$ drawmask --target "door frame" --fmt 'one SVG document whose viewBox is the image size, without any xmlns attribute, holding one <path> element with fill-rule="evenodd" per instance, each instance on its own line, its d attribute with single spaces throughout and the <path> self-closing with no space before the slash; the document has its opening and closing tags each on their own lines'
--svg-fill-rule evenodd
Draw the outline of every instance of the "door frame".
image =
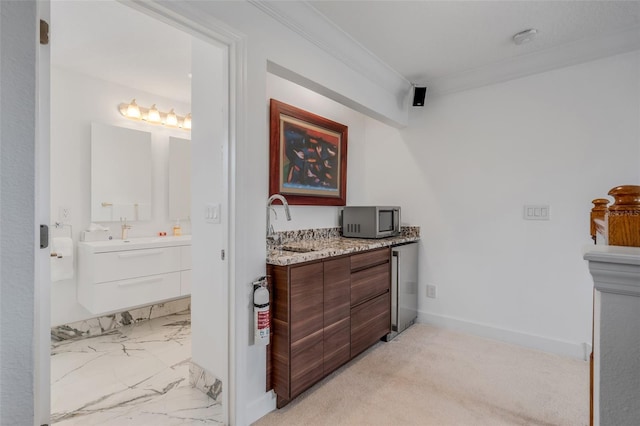
<svg viewBox="0 0 640 426">
<path fill-rule="evenodd" d="M 173 4 L 171 9 L 152 0 L 116 0 L 156 19 L 215 45 L 226 47 L 228 55 L 229 99 L 228 135 L 226 148 L 223 153 L 223 176 L 226 186 L 225 200 L 221 200 L 228 219 L 228 226 L 225 233 L 227 258 L 225 271 L 228 294 L 228 337 L 227 360 L 228 382 L 224 384 L 226 397 L 223 403 L 226 424 L 234 424 L 237 416 L 237 387 L 236 336 L 235 255 L 235 191 L 236 187 L 235 168 L 237 140 L 244 140 L 246 132 L 246 38 L 222 22 L 209 19 L 205 20 L 192 7 L 183 3 Z M 36 280 L 35 291 L 36 307 L 39 312 L 34 320 L 35 350 L 35 424 L 48 424 L 50 417 L 50 322 L 50 304 L 49 257 L 44 255 L 35 259 Z M 50 133 L 49 121 L 50 99 L 50 85 L 49 80 L 50 58 L 48 48 L 44 56 L 42 48 L 38 53 L 38 98 L 40 115 L 36 123 L 37 141 L 37 181 L 40 185 L 36 201 L 37 219 L 48 223 L 50 219 L 49 157 Z M 50 0 L 38 0 L 38 17 L 50 22 Z M 46 66 L 46 72 L 41 71 Z"/>
<path fill-rule="evenodd" d="M 34 359 L 36 364 L 34 370 L 34 421 L 36 425 L 48 424 L 50 420 L 50 377 L 51 319 L 50 310 L 51 300 L 50 257 L 48 248 L 41 248 L 38 241 L 41 237 L 37 234 L 35 243 L 34 288 Z M 50 45 L 38 43 L 36 47 L 36 83 L 35 152 L 35 228 L 39 228 L 39 224 L 45 224 L 51 227 L 50 218 L 50 75 Z M 50 23 L 50 0 L 37 0 L 37 15 L 40 20 Z"/>
</svg>

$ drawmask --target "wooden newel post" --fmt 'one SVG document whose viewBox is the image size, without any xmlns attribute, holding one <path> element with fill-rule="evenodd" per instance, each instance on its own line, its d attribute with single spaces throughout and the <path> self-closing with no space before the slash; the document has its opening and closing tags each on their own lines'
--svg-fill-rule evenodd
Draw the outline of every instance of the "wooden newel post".
<svg viewBox="0 0 640 426">
<path fill-rule="evenodd" d="M 596 234 L 597 236 L 598 229 L 597 225 L 595 221 L 597 219 L 603 222 L 605 221 L 605 216 L 607 211 L 607 207 L 609 200 L 602 198 L 591 200 L 594 205 L 591 211 L 590 216 L 590 234 L 595 244 L 597 239 Z"/>
<path fill-rule="evenodd" d="M 606 217 L 608 232 L 608 245 L 640 247 L 640 185 L 624 185 L 613 188 L 609 191 L 608 195 L 614 197 L 614 202 L 607 210 Z"/>
</svg>

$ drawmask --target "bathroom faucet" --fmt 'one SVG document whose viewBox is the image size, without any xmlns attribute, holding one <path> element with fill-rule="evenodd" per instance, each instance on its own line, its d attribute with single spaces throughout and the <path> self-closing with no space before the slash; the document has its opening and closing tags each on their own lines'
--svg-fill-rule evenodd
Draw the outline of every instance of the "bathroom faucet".
<svg viewBox="0 0 640 426">
<path fill-rule="evenodd" d="M 124 218 L 121 217 L 120 219 L 121 223 L 121 236 L 122 240 L 123 240 L 127 239 L 128 235 L 128 230 L 131 229 L 131 225 L 127 225 L 126 221 L 126 217 Z"/>
<path fill-rule="evenodd" d="M 266 211 L 266 237 L 268 242 L 270 241 L 275 242 L 276 239 L 273 227 L 271 223 L 270 217 L 270 213 L 273 209 L 275 215 L 276 220 L 278 215 L 275 213 L 275 209 L 271 206 L 276 199 L 282 202 L 285 210 L 287 221 L 291 221 L 291 214 L 290 216 L 289 206 L 284 196 L 279 194 L 275 194 L 270 196 L 267 202 Z"/>
</svg>

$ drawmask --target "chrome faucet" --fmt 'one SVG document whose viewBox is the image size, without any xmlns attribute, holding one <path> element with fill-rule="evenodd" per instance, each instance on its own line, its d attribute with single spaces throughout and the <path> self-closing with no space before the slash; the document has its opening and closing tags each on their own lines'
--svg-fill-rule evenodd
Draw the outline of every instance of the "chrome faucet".
<svg viewBox="0 0 640 426">
<path fill-rule="evenodd" d="M 271 223 L 270 212 L 273 211 L 277 221 L 277 215 L 274 208 L 270 206 L 275 200 L 279 200 L 283 204 L 287 221 L 291 221 L 289 206 L 284 196 L 279 194 L 275 194 L 270 196 L 267 202 L 266 211 L 266 234 L 267 242 L 275 242 L 277 243 L 273 227 Z"/>
<path fill-rule="evenodd" d="M 128 230 L 131 229 L 131 225 L 127 225 L 126 221 L 126 217 L 124 218 L 121 217 L 120 219 L 121 223 L 121 236 L 122 240 L 124 240 L 128 238 Z"/>
</svg>

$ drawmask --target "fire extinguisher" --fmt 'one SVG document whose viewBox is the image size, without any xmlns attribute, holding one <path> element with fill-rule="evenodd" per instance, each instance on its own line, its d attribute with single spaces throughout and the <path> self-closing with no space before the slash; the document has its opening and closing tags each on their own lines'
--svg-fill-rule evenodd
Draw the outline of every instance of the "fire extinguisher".
<svg viewBox="0 0 640 426">
<path fill-rule="evenodd" d="M 267 282 L 266 277 L 262 277 L 261 279 L 254 283 L 253 301 L 254 305 L 254 322 L 255 336 L 254 340 L 256 345 L 265 345 L 269 344 L 270 336 L 270 317 L 269 296 L 269 292 L 267 288 Z"/>
</svg>

